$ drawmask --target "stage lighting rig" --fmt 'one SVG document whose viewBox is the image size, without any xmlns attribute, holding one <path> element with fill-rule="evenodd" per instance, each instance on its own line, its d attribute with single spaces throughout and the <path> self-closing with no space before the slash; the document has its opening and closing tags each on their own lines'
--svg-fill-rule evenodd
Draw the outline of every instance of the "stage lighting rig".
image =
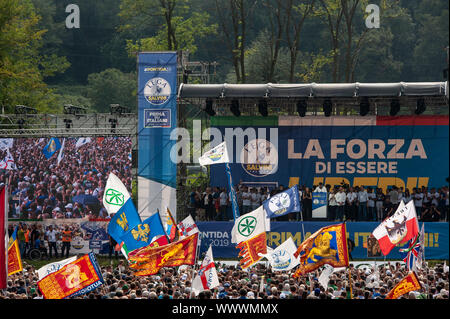
<svg viewBox="0 0 450 319">
<path fill-rule="evenodd" d="M 307 104 L 306 100 L 299 100 L 297 103 L 297 111 L 300 117 L 304 117 L 306 114 L 307 108 Z"/>
<path fill-rule="evenodd" d="M 323 111 L 326 117 L 329 117 L 331 115 L 332 111 L 332 104 L 331 100 L 327 99 L 326 99 L 323 104 Z"/>
<path fill-rule="evenodd" d="M 258 102 L 258 108 L 259 112 L 263 117 L 267 117 L 268 115 L 268 104 L 266 100 L 264 99 L 263 99 Z"/>
<path fill-rule="evenodd" d="M 233 114 L 234 115 L 237 117 L 238 117 L 242 114 L 241 113 L 239 109 L 239 101 L 236 99 L 235 99 L 231 101 L 231 105 L 230 110 Z"/>
</svg>

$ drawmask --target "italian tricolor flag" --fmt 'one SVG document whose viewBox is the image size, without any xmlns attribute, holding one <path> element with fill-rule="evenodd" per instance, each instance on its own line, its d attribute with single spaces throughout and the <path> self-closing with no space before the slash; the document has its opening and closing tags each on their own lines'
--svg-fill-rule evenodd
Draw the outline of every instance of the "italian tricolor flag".
<svg viewBox="0 0 450 319">
<path fill-rule="evenodd" d="M 373 231 L 372 235 L 377 239 L 383 255 L 387 255 L 396 245 L 404 243 L 415 237 L 419 231 L 418 221 L 413 200 L 412 200 L 405 205 L 403 201 L 402 201 L 394 214 L 390 217 L 386 219 Z"/>
</svg>

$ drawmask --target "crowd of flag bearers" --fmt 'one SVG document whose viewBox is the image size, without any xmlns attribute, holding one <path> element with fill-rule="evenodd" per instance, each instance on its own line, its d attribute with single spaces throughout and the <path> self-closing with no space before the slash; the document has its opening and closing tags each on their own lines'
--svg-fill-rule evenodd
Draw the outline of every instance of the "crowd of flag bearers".
<svg viewBox="0 0 450 319">
<path fill-rule="evenodd" d="M 126 188 L 119 178 L 112 173 L 108 177 L 102 202 L 108 211 L 113 216 L 108 225 L 108 233 L 117 243 L 116 250 L 122 252 L 135 276 L 148 276 L 156 274 L 164 267 L 175 267 L 183 265 L 193 265 L 197 273 L 192 282 L 192 289 L 196 295 L 219 286 L 219 282 L 211 245 L 200 266 L 197 265 L 200 242 L 200 232 L 191 216 L 177 224 L 168 208 L 165 212 L 157 212 L 145 220 L 141 219 Z M 232 231 L 232 241 L 238 249 L 239 266 L 245 270 L 264 258 L 268 261 L 273 270 L 282 271 L 296 269 L 293 277 L 305 276 L 324 266 L 322 279 L 332 273 L 333 267 L 349 267 L 349 258 L 345 223 L 334 224 L 321 228 L 307 238 L 297 248 L 291 238 L 274 249 L 267 247 L 266 232 L 270 230 L 270 218 L 298 211 L 300 209 L 298 193 L 295 189 L 289 189 L 268 199 L 254 211 L 240 216 L 237 207 L 233 207 L 235 219 Z M 378 242 L 382 253 L 386 255 L 398 244 L 409 242 L 408 248 L 402 250 L 408 254 L 405 259 L 409 272 L 388 294 L 387 298 L 395 299 L 408 292 L 422 289 L 414 271 L 421 268 L 424 260 L 423 227 L 420 232 L 414 204 L 402 202 L 395 213 L 380 224 L 372 233 Z M 44 266 L 40 269 L 38 286 L 45 299 L 63 299 L 87 293 L 100 287 L 104 282 L 93 252 L 76 259 L 74 257 Z M 7 262 L 2 267 L 1 289 L 5 289 L 5 281 L 7 276 L 23 270 L 15 232 L 7 242 Z M 208 151 L 210 160 L 200 160 L 203 165 L 227 163 L 228 159 L 226 146 L 222 145 L 219 151 Z M 1 192 L 1 206 L 4 217 L 7 200 L 7 190 L 4 186 Z"/>
</svg>

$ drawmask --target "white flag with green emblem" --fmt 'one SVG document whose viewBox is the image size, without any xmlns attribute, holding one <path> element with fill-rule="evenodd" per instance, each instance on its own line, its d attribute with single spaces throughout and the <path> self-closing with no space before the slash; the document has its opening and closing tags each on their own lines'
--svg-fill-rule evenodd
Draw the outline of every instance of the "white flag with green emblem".
<svg viewBox="0 0 450 319">
<path fill-rule="evenodd" d="M 266 231 L 266 213 L 262 205 L 260 207 L 253 211 L 244 215 L 243 215 L 236 219 L 233 228 L 231 232 L 232 237 L 231 240 L 232 243 L 239 243 L 250 239 Z"/>
<path fill-rule="evenodd" d="M 120 179 L 114 174 L 110 172 L 105 188 L 103 196 L 103 204 L 109 214 L 113 214 L 117 212 L 125 203 L 130 197 L 129 193 L 127 189 Z"/>
</svg>

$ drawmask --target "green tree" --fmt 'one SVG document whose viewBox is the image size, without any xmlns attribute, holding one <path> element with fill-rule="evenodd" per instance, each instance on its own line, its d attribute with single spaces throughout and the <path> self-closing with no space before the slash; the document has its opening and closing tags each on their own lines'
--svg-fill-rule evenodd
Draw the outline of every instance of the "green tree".
<svg viewBox="0 0 450 319">
<path fill-rule="evenodd" d="M 30 106 L 42 112 L 57 112 L 59 107 L 55 103 L 56 96 L 44 81 L 45 78 L 64 71 L 69 65 L 63 58 L 59 58 L 56 54 L 46 55 L 41 52 L 43 42 L 42 39 L 47 30 L 39 28 L 40 18 L 30 0 L 0 0 L 0 104 L 6 112 L 12 112 L 15 106 L 20 104 Z"/>
<path fill-rule="evenodd" d="M 130 56 L 135 52 L 144 51 L 171 51 L 186 50 L 193 54 L 197 51 L 197 42 L 208 35 L 216 34 L 217 25 L 209 23 L 210 15 L 206 12 L 195 12 L 190 9 L 191 0 L 122 0 L 119 15 L 124 22 L 119 29 L 122 32 L 136 31 L 139 35 L 136 39 L 127 39 L 127 50 Z"/>
<path fill-rule="evenodd" d="M 124 73 L 117 69 L 111 68 L 98 73 L 88 75 L 87 96 L 92 101 L 92 108 L 98 112 L 109 112 L 110 104 L 118 104 L 130 108 L 131 111 L 136 111 L 137 106 L 136 102 L 137 86 L 137 78 L 135 73 Z"/>
</svg>

